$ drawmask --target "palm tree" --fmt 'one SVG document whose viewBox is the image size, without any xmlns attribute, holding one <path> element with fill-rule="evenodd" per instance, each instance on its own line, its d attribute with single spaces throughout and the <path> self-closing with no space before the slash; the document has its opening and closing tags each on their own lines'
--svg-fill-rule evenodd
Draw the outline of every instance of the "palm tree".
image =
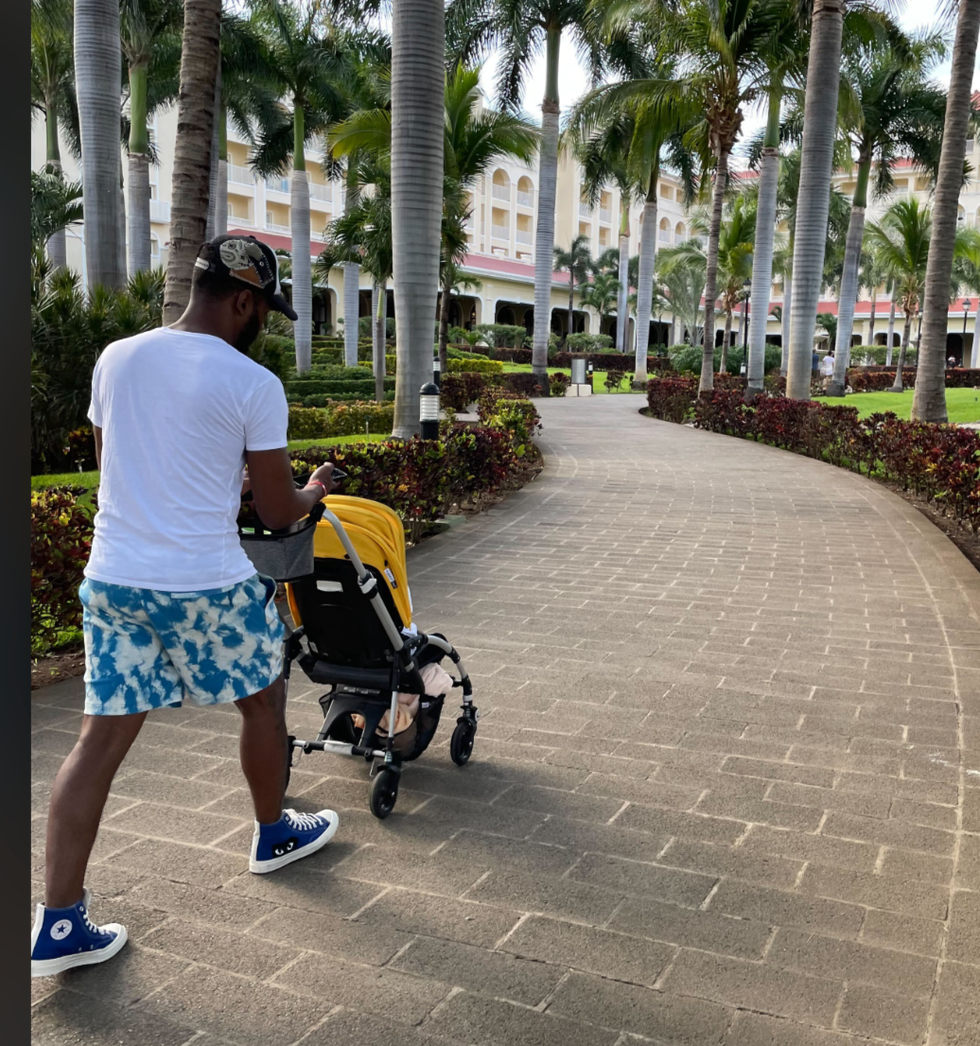
<svg viewBox="0 0 980 1046">
<path fill-rule="evenodd" d="M 312 349 L 312 296 L 310 198 L 306 161 L 306 145 L 344 114 L 343 82 L 350 75 L 344 47 L 350 42 L 331 25 L 324 25 L 320 0 L 302 0 L 290 6 L 280 0 L 253 0 L 253 16 L 267 46 L 270 66 L 277 72 L 279 94 L 288 98 L 290 110 L 281 110 L 278 123 L 262 131 L 260 144 L 252 159 L 252 166 L 261 175 L 281 175 L 291 166 L 290 189 L 290 225 L 293 259 L 292 304 L 298 316 L 294 326 L 297 373 L 310 369 Z M 357 337 L 357 314 L 346 319 Z"/>
<path fill-rule="evenodd" d="M 702 393 L 713 389 L 714 323 L 718 268 L 718 241 L 728 177 L 729 158 L 740 131 L 745 107 L 768 87 L 771 66 L 790 58 L 789 36 L 783 30 L 793 14 L 792 5 L 777 2 L 762 3 L 739 0 L 681 0 L 669 6 L 649 0 L 629 0 L 616 8 L 612 24 L 618 26 L 642 20 L 664 45 L 681 56 L 677 79 L 637 80 L 630 86 L 634 95 L 658 102 L 669 100 L 693 120 L 699 120 L 698 133 L 702 154 L 713 163 L 714 171 L 706 250 L 705 329 L 700 388 Z"/>
<path fill-rule="evenodd" d="M 861 258 L 861 268 L 860 285 L 870 293 L 870 310 L 868 343 L 869 347 L 874 345 L 874 335 L 878 289 L 882 284 L 886 283 L 887 275 L 875 251 L 863 251 Z"/>
<path fill-rule="evenodd" d="M 904 317 L 904 327 L 894 385 L 890 391 L 903 392 L 903 371 L 913 316 L 918 310 L 925 277 L 932 220 L 929 208 L 920 206 L 915 197 L 892 205 L 878 222 L 869 223 L 868 237 L 883 266 L 892 276 L 896 294 L 900 298 Z M 948 303 L 949 287 L 947 283 L 946 297 Z"/>
<path fill-rule="evenodd" d="M 827 341 L 829 346 L 833 346 L 837 340 L 839 326 L 838 317 L 832 313 L 824 312 L 818 312 L 816 315 L 816 326 L 823 329 L 828 335 Z"/>
<path fill-rule="evenodd" d="M 973 228 L 964 230 L 959 234 L 961 241 L 959 256 L 954 260 L 953 274 L 957 287 L 961 292 L 965 290 L 969 296 L 980 295 L 980 230 Z M 970 366 L 976 369 L 980 356 L 980 344 L 977 318 L 975 315 L 975 329 L 972 348 Z M 963 366 L 967 366 L 966 349 L 966 332 L 969 309 L 969 297 L 965 301 L 961 340 L 963 349 L 962 362 Z"/>
<path fill-rule="evenodd" d="M 682 326 L 682 337 L 684 328 L 695 346 L 699 343 L 699 331 L 706 272 L 706 258 L 703 249 L 694 249 L 695 241 L 688 241 L 683 244 L 661 250 L 657 255 L 656 276 L 664 290 L 675 319 L 680 319 Z"/>
<path fill-rule="evenodd" d="M 60 174 L 50 170 L 42 172 L 31 171 L 31 237 L 34 253 L 40 255 L 47 243 L 50 252 L 51 241 L 69 225 L 82 219 L 82 188 L 80 184 L 66 182 Z M 49 264 L 46 268 L 46 274 L 54 275 L 55 267 L 49 253 Z"/>
<path fill-rule="evenodd" d="M 121 47 L 128 72 L 129 90 L 128 194 L 127 207 L 129 264 L 128 271 L 130 276 L 150 268 L 150 185 L 149 181 L 150 149 L 148 125 L 148 79 L 155 50 L 175 40 L 178 45 L 182 10 L 180 0 L 120 0 Z"/>
<path fill-rule="evenodd" d="M 180 83 L 172 194 L 172 217 L 170 229 L 170 246 L 163 306 L 164 324 L 172 323 L 181 315 L 189 300 L 194 261 L 205 236 L 210 186 L 210 160 L 214 119 L 215 78 L 220 58 L 220 28 L 221 0 L 185 0 L 180 73 Z"/>
<path fill-rule="evenodd" d="M 73 79 L 72 8 L 71 0 L 33 0 L 31 14 L 31 60 L 32 112 L 42 115 L 45 121 L 46 143 L 46 168 L 57 176 L 62 170 L 59 136 L 59 119 L 74 91 Z M 53 272 L 66 267 L 66 244 L 64 226 L 52 234 L 47 244 L 47 254 Z"/>
<path fill-rule="evenodd" d="M 753 273 L 753 258 L 756 224 L 756 213 L 754 208 L 746 204 L 744 198 L 736 197 L 722 226 L 719 237 L 718 266 L 720 298 L 726 317 L 719 372 L 727 374 L 727 362 L 730 345 L 733 313 L 737 305 L 745 299 L 745 283 Z M 765 329 L 765 321 L 761 320 L 757 325 Z M 742 324 L 746 322 L 743 303 Z"/>
<path fill-rule="evenodd" d="M 579 234 L 572 241 L 567 251 L 557 246 L 554 249 L 554 258 L 553 267 L 555 272 L 569 272 L 569 299 L 567 325 L 565 338 L 574 331 L 573 321 L 574 311 L 574 297 L 576 289 L 582 287 L 587 281 L 592 260 L 589 245 L 589 235 Z"/>
<path fill-rule="evenodd" d="M 534 321 L 532 370 L 547 395 L 547 355 L 550 327 L 560 106 L 557 86 L 562 35 L 566 29 L 572 34 L 580 54 L 588 59 L 594 84 L 598 82 L 604 68 L 611 67 L 622 73 L 634 73 L 638 67 L 626 33 L 616 32 L 605 46 L 601 46 L 601 20 L 588 0 L 451 0 L 447 14 L 448 51 L 467 62 L 493 48 L 500 54 L 501 69 L 499 95 L 504 106 L 513 109 L 519 106 L 522 89 L 535 54 L 544 46 L 546 57 L 546 81 L 543 101 L 538 176 L 538 211 L 535 235 Z"/>
<path fill-rule="evenodd" d="M 945 118 L 945 127 L 934 200 L 934 218 L 924 293 L 923 335 L 918 358 L 918 371 L 911 415 L 913 419 L 946 422 L 944 359 L 946 342 L 948 293 L 958 209 L 958 198 L 962 182 L 967 126 L 971 113 L 972 80 L 980 29 L 980 0 L 959 0 L 958 16 Z"/>
<path fill-rule="evenodd" d="M 620 283 L 615 273 L 599 271 L 583 289 L 580 296 L 582 307 L 592 307 L 599 315 L 599 328 L 601 332 L 602 320 L 615 308 L 619 295 Z"/>
<path fill-rule="evenodd" d="M 856 181 L 843 260 L 834 374 L 827 393 L 831 396 L 844 396 L 852 335 L 854 311 L 859 289 L 858 274 L 872 166 L 875 172 L 874 194 L 879 197 L 893 189 L 892 165 L 900 157 L 910 158 L 927 167 L 935 167 L 938 157 L 946 92 L 924 80 L 931 63 L 942 57 L 945 49 L 939 36 L 914 40 L 899 40 L 886 47 L 876 40 L 845 52 L 843 71 L 842 119 L 848 129 L 847 138 L 857 157 Z"/>
<path fill-rule="evenodd" d="M 120 99 L 121 65 L 118 0 L 74 0 L 73 52 L 82 156 L 83 204 L 86 218 L 85 249 L 88 286 L 122 287 L 125 275 L 120 267 L 119 175 L 120 161 Z"/>
<path fill-rule="evenodd" d="M 626 316 L 628 287 L 637 286 L 634 382 L 645 382 L 657 239 L 658 181 L 662 167 L 669 167 L 680 175 L 687 204 L 694 198 L 694 157 L 684 141 L 684 110 L 668 103 L 654 104 L 634 97 L 629 82 L 598 87 L 577 104 L 570 117 L 569 137 L 576 145 L 590 202 L 595 203 L 603 185 L 613 180 L 619 184 L 623 206 L 620 234 L 620 300 L 617 311 Z M 635 280 L 627 278 L 621 267 L 628 262 L 628 203 L 633 196 L 643 200 L 639 265 Z M 662 61 L 654 67 L 658 76 L 667 80 L 675 71 L 672 62 Z M 618 324 L 623 353 L 628 351 L 628 321 Z"/>
<path fill-rule="evenodd" d="M 393 435 L 407 438 L 419 432 L 420 387 L 432 377 L 432 346 L 435 293 L 439 276 L 443 204 L 445 117 L 445 12 L 442 0 L 401 0 L 392 7 L 392 240 L 395 289 L 396 341 L 398 358 Z"/>
</svg>

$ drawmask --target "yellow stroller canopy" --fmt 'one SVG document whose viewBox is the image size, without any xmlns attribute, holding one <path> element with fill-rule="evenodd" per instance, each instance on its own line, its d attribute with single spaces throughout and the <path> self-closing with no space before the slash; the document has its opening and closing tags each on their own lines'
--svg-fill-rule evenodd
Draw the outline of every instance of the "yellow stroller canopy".
<svg viewBox="0 0 980 1046">
<path fill-rule="evenodd" d="M 378 570 L 387 582 L 392 599 L 405 627 L 412 623 L 412 606 L 408 587 L 404 530 L 401 520 L 393 510 L 383 504 L 367 499 L 331 494 L 327 500 L 327 506 L 340 522 L 364 564 Z M 337 532 L 328 521 L 323 520 L 318 523 L 314 539 L 314 558 L 344 560 L 348 558 Z M 297 626 L 302 623 L 292 586 L 286 585 L 288 600 L 293 619 Z"/>
</svg>

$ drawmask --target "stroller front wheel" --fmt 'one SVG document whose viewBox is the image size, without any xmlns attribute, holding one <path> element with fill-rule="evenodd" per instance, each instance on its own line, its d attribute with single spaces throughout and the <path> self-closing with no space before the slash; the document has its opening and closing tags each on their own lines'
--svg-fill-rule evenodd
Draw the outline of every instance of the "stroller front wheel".
<svg viewBox="0 0 980 1046">
<path fill-rule="evenodd" d="M 464 721 L 458 723 L 451 737 L 450 754 L 452 761 L 459 766 L 464 765 L 469 759 L 473 749 L 475 734 L 475 728 L 472 723 Z"/>
<path fill-rule="evenodd" d="M 393 810 L 397 799 L 399 776 L 398 772 L 382 766 L 377 772 L 372 783 L 370 795 L 370 808 L 373 815 L 380 820 L 386 818 Z"/>
</svg>

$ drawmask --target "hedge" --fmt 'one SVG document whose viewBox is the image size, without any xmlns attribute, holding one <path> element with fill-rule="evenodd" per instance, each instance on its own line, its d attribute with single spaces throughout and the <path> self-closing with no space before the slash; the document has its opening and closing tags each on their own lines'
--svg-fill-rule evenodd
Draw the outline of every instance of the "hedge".
<svg viewBox="0 0 980 1046">
<path fill-rule="evenodd" d="M 635 367 L 635 356 L 631 354 L 626 354 L 607 352 L 594 352 L 587 354 L 587 363 L 591 363 L 595 370 L 605 371 L 611 369 L 626 371 L 633 371 Z M 656 356 L 648 356 L 647 361 L 648 371 L 667 371 L 672 369 L 669 358 Z M 567 352 L 557 352 L 549 362 L 550 365 L 568 369 L 571 365 L 571 354 Z"/>
<path fill-rule="evenodd" d="M 81 636 L 82 608 L 77 595 L 89 554 L 94 530 L 92 509 L 87 503 L 86 492 L 81 487 L 60 487 L 31 493 L 31 615 L 31 654 L 37 656 L 58 649 L 78 640 Z"/>
<path fill-rule="evenodd" d="M 503 362 L 486 359 L 461 359 L 447 358 L 447 371 L 451 374 L 465 373 L 498 374 L 503 373 L 504 366 Z"/>
<path fill-rule="evenodd" d="M 305 407 L 330 407 L 336 404 L 342 403 L 361 402 L 373 397 L 374 389 L 372 384 L 370 388 L 358 386 L 357 391 L 339 393 L 304 395 L 306 396 L 287 395 L 287 401 L 290 406 Z M 384 402 L 392 402 L 394 398 L 394 390 L 387 390 L 384 394 Z"/>
<path fill-rule="evenodd" d="M 698 397 L 696 379 L 655 379 L 648 384 L 648 402 L 651 413 L 666 420 L 682 420 L 691 412 L 698 428 L 763 442 L 896 483 L 938 505 L 945 513 L 969 525 L 975 534 L 980 532 L 980 432 L 966 428 L 900 420 L 892 413 L 875 414 L 860 420 L 857 408 L 760 395 L 747 405 L 739 389 L 718 389 L 709 396 Z"/>
<path fill-rule="evenodd" d="M 369 372 L 362 378 L 323 378 L 299 379 L 287 382 L 285 388 L 288 400 L 302 400 L 314 395 L 354 394 L 363 399 L 372 398 L 375 390 L 375 379 Z M 396 381 L 392 378 L 384 378 L 384 391 L 394 391 Z"/>
<path fill-rule="evenodd" d="M 847 375 L 848 385 L 856 392 L 885 391 L 894 385 L 897 368 L 853 368 L 848 370 Z M 947 388 L 980 387 L 980 369 L 959 368 L 945 370 L 945 384 Z M 903 387 L 908 388 L 915 388 L 916 369 L 907 367 L 903 369 Z"/>
<path fill-rule="evenodd" d="M 377 404 L 373 402 L 353 401 L 348 403 L 340 403 L 321 408 L 309 408 L 291 405 L 289 409 L 289 419 L 288 436 L 289 440 L 350 435 L 359 435 L 366 432 L 388 435 L 393 428 L 394 403 Z"/>
<path fill-rule="evenodd" d="M 568 335 L 565 342 L 567 351 L 578 353 L 604 353 L 613 350 L 613 338 L 608 335 L 581 332 Z"/>
<path fill-rule="evenodd" d="M 518 325 L 490 324 L 479 324 L 474 329 L 479 332 L 490 347 L 495 349 L 506 348 L 521 348 L 528 337 L 528 333 L 525 327 Z"/>
</svg>

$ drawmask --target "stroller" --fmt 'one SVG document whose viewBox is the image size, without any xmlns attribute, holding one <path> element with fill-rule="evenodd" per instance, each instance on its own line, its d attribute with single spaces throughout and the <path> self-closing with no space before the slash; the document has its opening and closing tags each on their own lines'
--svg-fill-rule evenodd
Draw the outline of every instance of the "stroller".
<svg viewBox="0 0 980 1046">
<path fill-rule="evenodd" d="M 361 758 L 371 764 L 370 810 L 378 818 L 386 818 L 395 806 L 403 762 L 417 759 L 434 739 L 445 695 L 426 695 L 420 669 L 449 657 L 459 674 L 452 687 L 462 689 L 461 709 L 451 738 L 450 754 L 455 765 L 464 766 L 472 753 L 478 717 L 472 698 L 472 688 L 458 653 L 444 637 L 414 631 L 406 565 L 404 532 L 401 521 L 392 510 L 374 501 L 332 494 L 327 508 L 310 516 L 313 526 L 313 571 L 286 583 L 288 603 L 296 628 L 287 636 L 284 674 L 287 684 L 294 659 L 312 682 L 330 687 L 319 700 L 324 719 L 317 737 L 309 741 L 290 736 L 290 766 L 295 749 L 305 753 L 320 751 Z M 396 733 L 398 693 L 419 695 L 418 711 L 409 726 Z M 387 712 L 387 727 L 380 725 Z"/>
</svg>

